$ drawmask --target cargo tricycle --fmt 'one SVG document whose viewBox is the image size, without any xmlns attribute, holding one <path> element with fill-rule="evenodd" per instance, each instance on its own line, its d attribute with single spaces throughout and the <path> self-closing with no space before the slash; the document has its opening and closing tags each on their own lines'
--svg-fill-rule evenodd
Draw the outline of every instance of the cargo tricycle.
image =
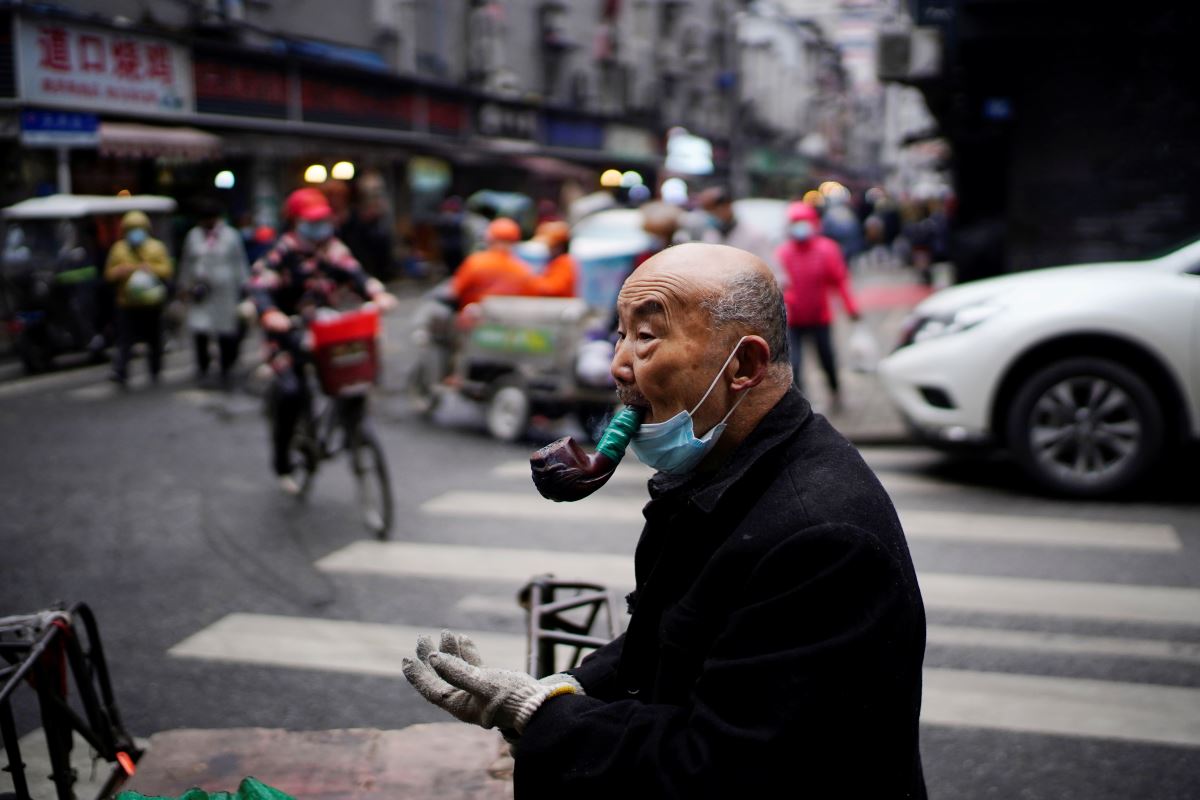
<svg viewBox="0 0 1200 800">
<path fill-rule="evenodd" d="M 533 414 L 555 418 L 572 414 L 590 437 L 598 435 L 617 400 L 607 369 L 607 357 L 595 351 L 611 348 L 607 341 L 595 338 L 603 328 L 606 317 L 579 298 L 491 296 L 458 312 L 432 298 L 426 300 L 415 333 L 419 352 L 408 381 L 408 392 L 416 409 L 430 415 L 448 392 L 483 404 L 487 431 L 498 440 L 514 441 L 523 436 Z"/>
</svg>

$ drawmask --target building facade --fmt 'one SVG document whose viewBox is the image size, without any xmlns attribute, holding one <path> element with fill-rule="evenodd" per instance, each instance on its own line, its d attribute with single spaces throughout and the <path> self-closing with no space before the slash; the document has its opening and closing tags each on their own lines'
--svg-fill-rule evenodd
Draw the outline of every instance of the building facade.
<svg viewBox="0 0 1200 800">
<path fill-rule="evenodd" d="M 184 196 L 212 188 L 217 175 L 234 211 L 272 222 L 281 198 L 316 165 L 327 171 L 343 161 L 381 181 L 399 213 L 426 213 L 437 198 L 485 187 L 556 198 L 566 183 L 588 192 L 602 169 L 639 170 L 650 185 L 666 176 L 664 145 L 668 132 L 682 127 L 712 143 L 712 172 L 688 177 L 697 182 L 734 181 L 742 192 L 792 193 L 814 177 L 810 164 L 835 165 L 847 154 L 848 88 L 838 52 L 816 26 L 797 23 L 772 3 L 734 0 L 340 0 L 336 4 L 315 0 L 64 0 L 57 4 L 0 3 L 0 136 L 13 146 L 5 148 L 3 203 L 68 183 L 75 192 L 159 192 Z M 71 139 L 69 130 L 39 137 L 32 128 L 92 126 L 91 137 Z"/>
</svg>

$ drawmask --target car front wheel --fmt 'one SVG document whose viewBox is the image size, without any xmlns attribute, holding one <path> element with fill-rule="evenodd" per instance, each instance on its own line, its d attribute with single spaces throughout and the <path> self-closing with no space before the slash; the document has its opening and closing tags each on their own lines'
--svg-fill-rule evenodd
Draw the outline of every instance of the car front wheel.
<svg viewBox="0 0 1200 800">
<path fill-rule="evenodd" d="M 1163 444 L 1162 410 L 1144 379 L 1118 363 L 1102 358 L 1073 358 L 1048 365 L 1029 376 L 1018 391 L 1008 411 L 1006 432 L 1009 445 L 1018 462 L 1040 485 L 1054 492 L 1092 498 L 1122 489 L 1139 479 L 1160 454 Z"/>
</svg>

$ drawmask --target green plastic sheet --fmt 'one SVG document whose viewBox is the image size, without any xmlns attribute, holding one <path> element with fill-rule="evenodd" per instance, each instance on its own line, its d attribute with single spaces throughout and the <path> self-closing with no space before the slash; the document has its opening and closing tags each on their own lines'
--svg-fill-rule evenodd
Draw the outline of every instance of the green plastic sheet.
<svg viewBox="0 0 1200 800">
<path fill-rule="evenodd" d="M 296 800 L 289 795 L 263 783 L 252 777 L 246 777 L 241 782 L 236 793 L 220 792 L 208 792 L 198 788 L 193 788 L 176 798 L 170 798 L 158 796 L 146 796 L 136 792 L 126 791 L 118 794 L 116 800 Z"/>
</svg>

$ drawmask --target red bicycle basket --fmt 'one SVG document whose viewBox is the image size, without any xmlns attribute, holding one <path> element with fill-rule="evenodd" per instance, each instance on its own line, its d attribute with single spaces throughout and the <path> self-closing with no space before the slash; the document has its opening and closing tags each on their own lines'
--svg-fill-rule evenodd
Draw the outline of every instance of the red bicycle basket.
<svg viewBox="0 0 1200 800">
<path fill-rule="evenodd" d="M 376 381 L 378 373 L 377 339 L 380 327 L 378 310 L 362 309 L 343 313 L 335 318 L 314 320 L 310 325 L 317 376 L 323 392 L 329 395 L 337 395 L 365 390 Z"/>
</svg>

